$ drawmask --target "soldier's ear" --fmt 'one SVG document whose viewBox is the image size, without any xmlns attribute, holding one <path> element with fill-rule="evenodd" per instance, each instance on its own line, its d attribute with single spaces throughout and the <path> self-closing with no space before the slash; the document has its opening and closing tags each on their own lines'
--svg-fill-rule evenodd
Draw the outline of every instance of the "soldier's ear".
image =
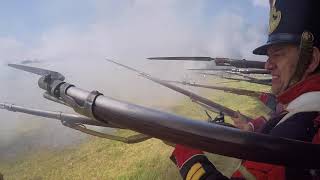
<svg viewBox="0 0 320 180">
<path fill-rule="evenodd" d="M 312 59 L 306 71 L 307 74 L 311 74 L 312 73 L 319 67 L 320 61 L 320 52 L 319 48 L 315 47 L 313 47 L 313 54 Z"/>
</svg>

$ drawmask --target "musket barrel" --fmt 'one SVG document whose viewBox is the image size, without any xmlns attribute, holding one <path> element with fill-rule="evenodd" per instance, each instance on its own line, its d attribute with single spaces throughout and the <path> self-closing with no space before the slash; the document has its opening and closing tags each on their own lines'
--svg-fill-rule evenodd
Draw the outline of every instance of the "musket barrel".
<svg viewBox="0 0 320 180">
<path fill-rule="evenodd" d="M 232 117 L 235 115 L 235 111 L 227 107 L 223 106 L 208 99 L 198 95 L 192 92 L 179 87 L 158 79 L 151 77 L 147 77 L 148 79 L 171 89 L 176 91 L 189 97 L 193 100 L 198 101 L 208 106 L 218 109 L 227 115 Z M 249 117 L 245 117 L 248 119 L 249 119 Z"/>
<path fill-rule="evenodd" d="M 264 69 L 265 67 L 265 62 L 257 61 L 245 60 L 233 59 L 229 59 L 231 60 L 227 63 L 230 63 L 230 65 L 238 68 L 251 68 Z"/>
<path fill-rule="evenodd" d="M 217 74 L 211 73 L 203 73 L 201 72 L 197 74 L 199 74 L 213 76 L 214 76 L 225 79 L 232 80 L 243 81 L 253 83 L 264 85 L 270 86 L 271 84 L 271 79 L 241 79 L 229 77 L 224 77 Z"/>
<path fill-rule="evenodd" d="M 263 69 L 252 69 L 248 70 L 250 69 L 247 69 L 243 70 L 239 70 L 235 72 L 239 72 L 243 74 L 270 74 L 270 71 Z"/>
<path fill-rule="evenodd" d="M 162 81 L 164 82 L 175 83 L 185 85 L 204 88 L 210 89 L 219 90 L 232 93 L 234 94 L 250 96 L 258 98 L 261 94 L 262 92 L 257 91 L 253 91 L 249 90 L 241 89 L 226 87 L 218 86 L 208 85 L 193 83 L 191 83 L 183 81 L 184 82 L 176 81 Z"/>
<path fill-rule="evenodd" d="M 314 152 L 320 152 L 320 146 L 318 145 L 266 135 L 249 132 L 244 132 L 238 129 L 212 124 L 199 120 L 195 120 L 159 111 L 120 101 L 99 94 L 92 108 L 94 116 L 101 121 L 109 121 L 138 132 L 167 141 L 174 143 L 182 144 L 204 150 L 205 151 L 238 158 L 283 165 L 289 166 L 309 168 L 320 167 L 319 161 L 320 156 L 315 156 Z M 85 95 L 89 96 L 89 92 L 75 87 L 72 87 L 67 90 L 67 95 L 73 98 L 79 102 L 85 102 Z"/>
</svg>

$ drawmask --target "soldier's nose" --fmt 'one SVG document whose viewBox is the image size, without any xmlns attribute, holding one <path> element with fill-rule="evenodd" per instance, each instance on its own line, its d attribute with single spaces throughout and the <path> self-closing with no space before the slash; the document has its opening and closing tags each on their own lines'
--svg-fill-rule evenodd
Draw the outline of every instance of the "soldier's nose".
<svg viewBox="0 0 320 180">
<path fill-rule="evenodd" d="M 266 70 L 270 70 L 270 71 L 274 69 L 274 65 L 271 61 L 269 57 L 265 64 L 265 68 Z"/>
</svg>

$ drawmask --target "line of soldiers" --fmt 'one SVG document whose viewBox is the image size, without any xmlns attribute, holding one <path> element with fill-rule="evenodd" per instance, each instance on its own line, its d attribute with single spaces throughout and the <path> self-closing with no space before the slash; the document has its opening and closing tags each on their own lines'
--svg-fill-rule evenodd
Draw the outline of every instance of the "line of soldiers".
<svg viewBox="0 0 320 180">
<path fill-rule="evenodd" d="M 240 113 L 236 114 L 233 119 L 237 127 L 245 131 L 250 131 L 278 137 L 286 138 L 318 144 L 320 143 L 320 132 L 319 130 L 320 122 L 320 35 L 319 11 L 320 5 L 320 0 L 270 0 L 270 9 L 269 34 L 267 43 L 255 49 L 253 53 L 257 55 L 267 55 L 268 59 L 265 65 L 266 70 L 271 71 L 272 79 L 272 93 L 277 97 L 277 101 L 281 108 L 268 119 L 261 117 L 246 122 Z M 302 180 L 315 179 L 320 179 L 320 171 L 316 169 L 310 169 L 286 167 L 277 165 L 244 160 L 230 179 L 237 180 L 251 179 L 266 180 L 298 179 Z M 189 147 L 177 144 L 172 154 L 171 158 L 179 169 L 183 178 L 188 180 L 199 179 L 206 179 L 225 180 L 230 178 L 223 175 L 208 159 L 202 150 Z"/>
</svg>

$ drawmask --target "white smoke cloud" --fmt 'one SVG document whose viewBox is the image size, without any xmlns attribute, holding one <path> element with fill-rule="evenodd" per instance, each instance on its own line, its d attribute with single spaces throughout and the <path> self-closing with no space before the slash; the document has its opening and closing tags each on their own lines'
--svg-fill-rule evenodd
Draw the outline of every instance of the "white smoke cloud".
<svg viewBox="0 0 320 180">
<path fill-rule="evenodd" d="M 61 24 L 36 36 L 32 47 L 27 43 L 12 37 L 0 37 L 0 62 L 4 64 L 10 62 L 19 62 L 25 59 L 36 59 L 45 60 L 43 64 L 35 65 L 61 72 L 66 75 L 68 81 L 88 90 L 96 89 L 101 91 L 106 95 L 150 106 L 170 105 L 178 97 L 176 93 L 132 74 L 104 61 L 104 57 L 113 58 L 121 62 L 145 71 L 163 79 L 180 79 L 186 76 L 184 67 L 196 65 L 201 66 L 201 64 L 174 62 L 153 62 L 145 60 L 146 57 L 155 56 L 223 56 L 227 57 L 257 59 L 251 53 L 253 49 L 264 41 L 263 27 L 252 26 L 241 14 L 231 13 L 226 8 L 205 26 L 199 26 L 200 18 L 204 18 L 203 11 L 205 5 L 204 1 L 185 1 L 173 0 L 152 1 L 148 0 L 126 1 L 94 1 L 97 13 L 95 19 L 91 24 L 84 24 L 82 28 Z M 63 110 L 60 106 L 49 103 L 41 98 L 42 91 L 38 89 L 36 85 L 37 77 L 11 69 L 5 66 L 0 66 L 0 79 L 2 83 L 0 90 L 0 101 L 7 101 L 19 104 L 48 109 Z M 25 125 L 26 116 L 9 113 L 0 111 L 3 118 L 3 124 L 0 128 L 1 136 L 6 137 L 4 133 Z M 51 137 L 59 137 L 52 139 L 66 138 L 61 136 L 66 133 L 54 133 L 59 132 L 67 132 L 71 131 L 56 123 L 50 123 L 51 129 L 58 129 L 52 133 Z M 265 5 L 260 1 L 254 0 L 254 5 Z M 37 129 L 39 121 L 33 121 Z"/>
<path fill-rule="evenodd" d="M 14 59 L 20 58 L 26 55 L 27 51 L 28 51 L 26 46 L 21 42 L 13 37 L 0 37 L 0 62 L 4 62 L 3 63 L 11 61 Z"/>
<path fill-rule="evenodd" d="M 264 7 L 265 8 L 269 8 L 269 0 L 251 0 L 254 6 Z"/>
</svg>

